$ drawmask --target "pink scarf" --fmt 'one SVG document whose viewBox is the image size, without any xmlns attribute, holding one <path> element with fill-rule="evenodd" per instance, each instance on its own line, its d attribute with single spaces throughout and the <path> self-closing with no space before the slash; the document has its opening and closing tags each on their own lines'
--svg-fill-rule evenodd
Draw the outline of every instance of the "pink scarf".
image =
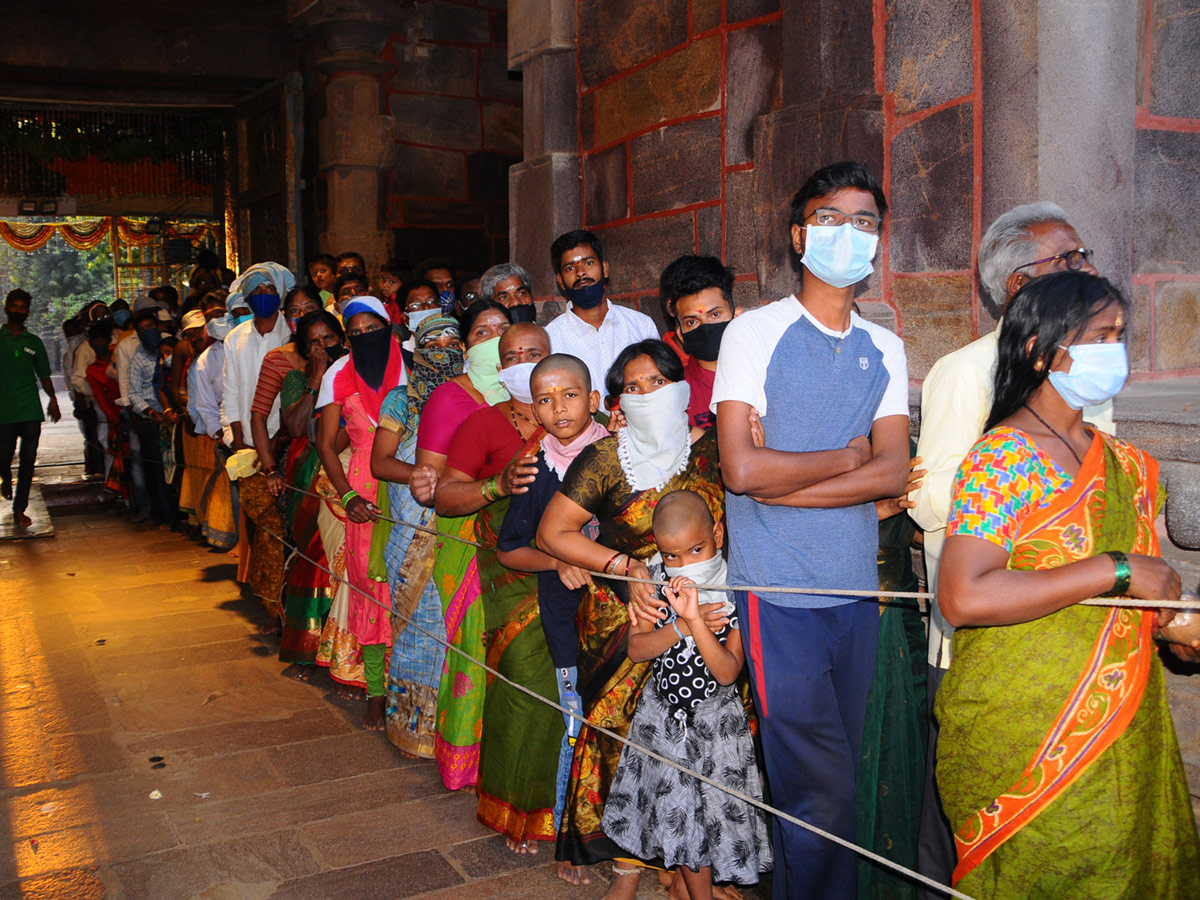
<svg viewBox="0 0 1200 900">
<path fill-rule="evenodd" d="M 604 426 L 593 420 L 590 425 L 569 443 L 564 444 L 558 439 L 548 433 L 542 438 L 542 446 L 547 464 L 558 476 L 560 480 L 564 478 L 567 470 L 574 459 L 588 446 L 610 434 Z"/>
</svg>

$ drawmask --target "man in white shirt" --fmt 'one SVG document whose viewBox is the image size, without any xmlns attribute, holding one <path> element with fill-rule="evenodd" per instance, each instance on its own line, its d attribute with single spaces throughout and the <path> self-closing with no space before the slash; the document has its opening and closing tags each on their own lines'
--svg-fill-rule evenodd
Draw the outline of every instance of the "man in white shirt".
<svg viewBox="0 0 1200 900">
<path fill-rule="evenodd" d="M 249 306 L 253 318 L 236 326 L 224 341 L 225 354 L 221 416 L 221 425 L 230 431 L 229 443 L 235 451 L 249 448 L 251 444 L 251 407 L 262 362 L 268 352 L 289 342 L 291 334 L 287 321 L 281 313 L 282 299 L 295 284 L 294 275 L 277 263 L 269 262 L 252 265 L 233 283 L 227 302 L 228 310 Z M 279 406 L 277 398 L 268 419 L 268 434 L 273 437 L 279 427 Z"/>
<path fill-rule="evenodd" d="M 584 230 L 574 230 L 559 236 L 552 245 L 550 253 L 559 291 L 568 301 L 567 310 L 546 326 L 553 352 L 573 355 L 583 360 L 589 368 L 593 385 L 603 392 L 607 371 L 618 354 L 626 347 L 641 340 L 659 338 L 658 328 L 649 316 L 611 302 L 607 297 L 606 287 L 609 274 L 609 264 L 604 258 L 602 243 L 596 235 Z"/>
<path fill-rule="evenodd" d="M 924 529 L 924 551 L 928 588 L 936 594 L 938 572 L 957 468 L 980 437 L 991 407 L 1000 325 L 996 330 L 938 360 L 922 383 L 921 426 L 917 453 L 928 473 L 911 498 L 915 504 L 909 515 Z M 1015 207 L 996 219 L 982 238 L 978 259 L 981 284 L 990 301 L 1004 313 L 1012 297 L 1033 278 L 1060 270 L 1081 270 L 1096 275 L 1090 255 L 1061 207 L 1051 202 L 1038 202 Z M 933 699 L 950 662 L 950 640 L 954 629 L 943 620 L 935 602 L 931 605 L 928 660 L 928 698 L 931 714 L 926 788 L 918 850 L 918 869 L 924 874 L 948 884 L 956 859 L 951 827 L 941 810 L 933 778 L 938 726 L 932 715 Z M 1111 400 L 1102 407 L 1084 409 L 1085 419 L 1108 433 L 1114 432 Z"/>
</svg>

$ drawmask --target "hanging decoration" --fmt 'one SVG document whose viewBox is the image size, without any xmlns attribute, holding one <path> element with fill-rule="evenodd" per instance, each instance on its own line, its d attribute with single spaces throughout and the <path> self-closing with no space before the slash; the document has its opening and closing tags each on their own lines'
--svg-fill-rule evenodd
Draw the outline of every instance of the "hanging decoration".
<svg viewBox="0 0 1200 900">
<path fill-rule="evenodd" d="M 38 250 L 58 234 L 71 246 L 78 250 L 91 250 L 108 238 L 111 228 L 115 227 L 121 244 L 128 246 L 144 245 L 162 241 L 164 236 L 169 239 L 186 239 L 196 246 L 206 243 L 220 242 L 220 226 L 216 223 L 178 223 L 166 222 L 158 233 L 147 231 L 147 220 L 121 217 L 107 217 L 48 223 L 34 223 L 0 220 L 0 238 L 16 249 L 28 252 Z"/>
</svg>

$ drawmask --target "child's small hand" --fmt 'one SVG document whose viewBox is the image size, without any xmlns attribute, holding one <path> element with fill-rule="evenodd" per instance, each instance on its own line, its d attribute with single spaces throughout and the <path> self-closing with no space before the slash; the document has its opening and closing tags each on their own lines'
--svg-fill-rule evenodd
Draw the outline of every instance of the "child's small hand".
<svg viewBox="0 0 1200 900">
<path fill-rule="evenodd" d="M 676 576 L 671 578 L 668 585 L 664 587 L 664 594 L 678 617 L 689 623 L 700 619 L 698 600 L 698 593 L 693 580 L 685 576 Z"/>
</svg>

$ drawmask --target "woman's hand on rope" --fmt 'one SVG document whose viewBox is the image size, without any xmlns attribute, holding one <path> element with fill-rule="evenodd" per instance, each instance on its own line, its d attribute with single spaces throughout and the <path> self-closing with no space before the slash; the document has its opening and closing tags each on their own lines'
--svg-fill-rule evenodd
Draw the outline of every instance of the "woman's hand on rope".
<svg viewBox="0 0 1200 900">
<path fill-rule="evenodd" d="M 667 612 L 658 596 L 655 585 L 641 582 L 627 582 L 629 590 L 628 612 L 631 625 L 636 625 L 640 619 L 651 622 L 666 618 Z M 633 559 L 627 572 L 630 577 L 647 579 L 651 577 L 647 565 L 642 561 Z"/>
<path fill-rule="evenodd" d="M 427 507 L 432 506 L 434 494 L 438 483 L 438 472 L 432 465 L 418 465 L 413 468 L 409 481 L 410 490 L 415 500 L 421 505 Z"/>
<path fill-rule="evenodd" d="M 1172 624 L 1178 615 L 1183 622 L 1185 616 L 1196 616 L 1197 614 L 1174 609 L 1161 609 L 1157 611 L 1154 632 L 1155 638 L 1165 641 L 1171 652 L 1182 661 L 1193 664 L 1200 663 L 1200 638 L 1192 640 L 1190 645 L 1176 642 L 1177 636 L 1173 635 L 1169 636 L 1161 634 L 1161 630 Z"/>
<path fill-rule="evenodd" d="M 1128 595 L 1135 598 L 1150 600 L 1166 600 L 1173 603 L 1180 599 L 1182 588 L 1180 576 L 1172 567 L 1160 558 L 1130 553 L 1127 557 L 1131 575 Z"/>
<path fill-rule="evenodd" d="M 348 518 L 352 523 L 363 524 L 376 520 L 379 512 L 377 507 L 361 496 L 351 498 L 345 509 Z"/>
<path fill-rule="evenodd" d="M 583 588 L 592 583 L 592 576 L 588 571 L 580 567 L 571 565 L 560 560 L 555 560 L 555 567 L 562 583 L 568 590 L 577 590 Z"/>
<path fill-rule="evenodd" d="M 267 475 L 267 486 L 269 491 L 273 497 L 279 497 L 284 489 L 284 480 L 282 472 L 277 469 Z"/>
<path fill-rule="evenodd" d="M 522 456 L 510 462 L 501 473 L 496 482 L 502 496 L 507 496 L 526 493 L 530 484 L 536 479 L 537 470 L 535 457 L 529 456 Z"/>
</svg>

